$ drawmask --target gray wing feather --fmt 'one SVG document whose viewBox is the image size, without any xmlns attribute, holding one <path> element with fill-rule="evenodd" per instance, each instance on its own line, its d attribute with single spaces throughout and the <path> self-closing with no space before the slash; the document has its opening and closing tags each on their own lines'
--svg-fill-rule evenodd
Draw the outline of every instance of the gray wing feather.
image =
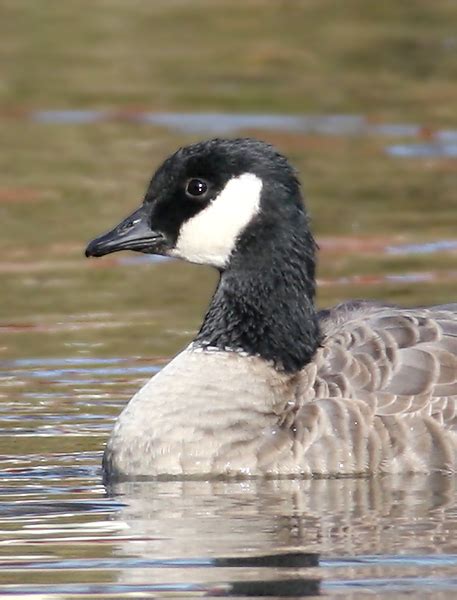
<svg viewBox="0 0 457 600">
<path fill-rule="evenodd" d="M 371 391 L 370 403 L 375 414 L 385 414 L 385 409 L 391 414 L 407 412 L 425 412 L 429 414 L 439 414 L 445 398 L 447 406 L 457 401 L 457 314 L 441 307 L 410 309 L 366 305 L 354 310 L 343 305 L 323 321 L 325 337 L 322 349 L 316 358 L 318 366 L 316 374 L 317 388 L 322 388 L 321 379 L 327 382 L 329 388 L 342 397 L 366 399 L 366 393 Z M 448 409 L 447 414 L 454 420 L 454 413 Z"/>
<path fill-rule="evenodd" d="M 349 473 L 381 470 L 426 471 L 438 469 L 455 470 L 457 463 L 457 305 L 412 309 L 363 303 L 343 304 L 321 314 L 321 324 L 325 339 L 314 360 L 314 381 L 306 396 L 301 398 L 295 421 L 298 439 L 303 445 L 311 471 L 321 473 Z"/>
</svg>

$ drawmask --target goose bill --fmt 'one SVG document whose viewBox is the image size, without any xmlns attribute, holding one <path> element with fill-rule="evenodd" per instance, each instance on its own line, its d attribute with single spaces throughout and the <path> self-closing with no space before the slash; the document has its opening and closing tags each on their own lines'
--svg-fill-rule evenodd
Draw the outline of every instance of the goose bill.
<svg viewBox="0 0 457 600">
<path fill-rule="evenodd" d="M 123 250 L 131 250 L 146 253 L 156 253 L 160 254 L 162 250 L 166 245 L 166 237 L 163 233 L 151 230 L 148 221 L 148 216 L 143 207 L 130 215 L 114 228 L 110 231 L 96 238 L 89 243 L 84 254 L 88 257 L 100 257 L 115 252 Z"/>
</svg>

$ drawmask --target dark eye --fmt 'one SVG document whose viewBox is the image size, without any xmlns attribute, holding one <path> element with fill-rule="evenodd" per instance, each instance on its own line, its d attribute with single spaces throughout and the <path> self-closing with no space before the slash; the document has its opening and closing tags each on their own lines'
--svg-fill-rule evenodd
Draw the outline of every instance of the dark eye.
<svg viewBox="0 0 457 600">
<path fill-rule="evenodd" d="M 186 193 L 188 197 L 195 198 L 201 198 L 205 196 L 208 190 L 208 184 L 204 180 L 196 178 L 188 180 L 186 187 Z"/>
</svg>

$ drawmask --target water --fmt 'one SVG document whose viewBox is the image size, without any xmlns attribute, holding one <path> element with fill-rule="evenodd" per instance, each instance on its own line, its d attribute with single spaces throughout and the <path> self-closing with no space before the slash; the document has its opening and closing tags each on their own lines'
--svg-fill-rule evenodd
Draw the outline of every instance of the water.
<svg viewBox="0 0 457 600">
<path fill-rule="evenodd" d="M 127 253 L 89 262 L 82 257 L 86 242 L 132 211 L 139 203 L 152 170 L 176 147 L 209 135 L 257 135 L 277 145 L 299 169 L 320 250 L 318 303 L 321 308 L 352 297 L 416 305 L 457 301 L 455 64 L 456 60 L 456 3 L 440 0 L 402 5 L 396 0 L 385 0 L 382 4 L 323 2 L 136 0 L 91 1 L 83 11 L 79 3 L 7 1 L 1 5 L 0 46 L 2 58 L 0 180 L 0 597 L 37 598 L 100 598 L 286 596 L 322 595 L 329 598 L 408 598 L 448 600 L 457 596 L 457 498 L 455 477 L 409 476 L 301 481 L 187 482 L 126 483 L 105 487 L 101 469 L 103 447 L 115 419 L 133 393 L 193 337 L 217 278 L 210 269 Z"/>
</svg>

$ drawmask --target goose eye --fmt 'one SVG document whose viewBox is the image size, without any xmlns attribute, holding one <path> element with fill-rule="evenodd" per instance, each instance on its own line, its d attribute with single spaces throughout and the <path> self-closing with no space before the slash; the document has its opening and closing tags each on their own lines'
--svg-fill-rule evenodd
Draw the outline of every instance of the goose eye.
<svg viewBox="0 0 457 600">
<path fill-rule="evenodd" d="M 188 197 L 193 198 L 201 198 L 205 196 L 208 190 L 208 184 L 204 181 L 200 179 L 195 178 L 189 180 L 186 186 L 186 193 Z"/>
</svg>

